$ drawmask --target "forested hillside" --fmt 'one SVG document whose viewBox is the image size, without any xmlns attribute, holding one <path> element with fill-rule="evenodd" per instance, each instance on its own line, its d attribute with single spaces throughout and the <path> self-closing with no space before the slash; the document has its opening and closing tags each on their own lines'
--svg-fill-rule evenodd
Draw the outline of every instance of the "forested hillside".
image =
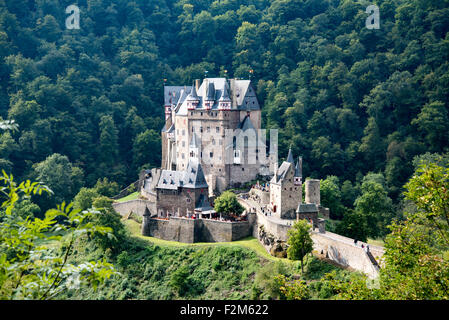
<svg viewBox="0 0 449 320">
<path fill-rule="evenodd" d="M 377 191 L 387 205 L 399 203 L 402 187 L 414 171 L 413 158 L 424 153 L 444 153 L 448 150 L 449 115 L 449 1 L 409 0 L 373 0 L 380 8 L 380 29 L 368 30 L 365 25 L 367 1 L 335 0 L 145 0 L 139 1 L 113 0 L 0 0 L 0 117 L 15 120 L 19 126 L 19 131 L 5 133 L 0 138 L 0 166 L 21 178 L 35 178 L 61 190 L 57 194 L 69 201 L 82 186 L 92 187 L 99 178 L 106 177 L 123 187 L 136 180 L 139 168 L 160 165 L 160 130 L 163 124 L 163 85 L 187 85 L 203 75 L 248 78 L 251 70 L 263 111 L 263 127 L 280 129 L 280 155 L 284 157 L 290 144 L 294 153 L 304 155 L 304 175 L 320 179 L 332 175 L 327 182 L 338 189 L 336 201 L 324 191 L 323 201 L 333 209 L 334 218 L 342 218 L 341 206 L 356 207 L 353 202 L 366 191 Z M 74 2 L 81 8 L 80 30 L 67 30 L 65 8 Z"/>
</svg>

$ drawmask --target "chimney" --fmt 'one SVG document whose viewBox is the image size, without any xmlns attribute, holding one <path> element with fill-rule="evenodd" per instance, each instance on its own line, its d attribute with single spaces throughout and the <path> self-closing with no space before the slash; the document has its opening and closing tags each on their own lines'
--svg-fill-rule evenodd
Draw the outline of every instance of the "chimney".
<svg viewBox="0 0 449 320">
<path fill-rule="evenodd" d="M 196 92 L 198 93 L 200 85 L 200 79 L 195 79 L 195 84 Z"/>
</svg>

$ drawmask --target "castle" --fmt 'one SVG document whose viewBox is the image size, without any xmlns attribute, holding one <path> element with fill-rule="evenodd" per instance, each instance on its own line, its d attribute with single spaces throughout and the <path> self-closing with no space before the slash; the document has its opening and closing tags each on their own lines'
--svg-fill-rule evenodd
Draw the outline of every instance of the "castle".
<svg viewBox="0 0 449 320">
<path fill-rule="evenodd" d="M 319 198 L 319 180 L 308 182 L 306 186 L 318 181 L 318 190 L 314 184 L 315 191 L 313 197 L 306 193 L 307 203 L 317 206 L 302 204 L 302 157 L 298 157 L 296 165 L 290 148 L 287 159 L 278 168 L 277 157 L 277 141 L 268 148 L 264 140 L 260 139 L 261 111 L 254 89 L 249 80 L 242 80 L 219 78 L 205 78 L 202 83 L 198 80 L 191 86 L 164 86 L 165 125 L 162 129 L 162 163 L 160 169 L 146 170 L 141 177 L 141 195 L 154 203 L 152 215 L 160 218 L 181 217 L 212 217 L 214 212 L 209 199 L 230 187 L 253 181 L 259 177 L 266 178 L 272 176 L 269 185 L 269 210 L 280 219 L 297 219 L 297 214 L 318 212 Z M 312 221 L 317 222 L 317 214 Z"/>
<path fill-rule="evenodd" d="M 326 257 L 339 263 L 362 271 L 374 277 L 378 274 L 377 260 L 383 253 L 383 248 L 373 248 L 372 254 L 354 245 L 353 240 L 325 231 L 325 218 L 329 218 L 329 209 L 320 205 L 320 180 L 310 179 L 303 181 L 302 166 L 302 156 L 295 161 L 291 148 L 285 161 L 279 167 L 277 159 L 277 139 L 271 140 L 269 147 L 261 138 L 261 111 L 254 89 L 249 80 L 242 80 L 219 78 L 205 78 L 202 83 L 197 79 L 192 87 L 170 86 L 164 87 L 165 124 L 162 130 L 162 167 L 141 171 L 139 178 L 138 189 L 140 193 L 139 199 L 114 204 L 115 210 L 125 216 L 133 212 L 143 217 L 141 229 L 143 235 L 187 243 L 202 242 L 221 242 L 238 240 L 250 236 L 256 237 L 272 255 L 285 256 L 288 231 L 295 220 L 304 219 L 311 223 L 314 249 Z M 238 195 L 238 200 L 246 210 L 240 219 L 225 220 L 214 211 L 213 202 L 216 195 L 229 188 L 240 186 L 253 181 L 251 191 Z M 305 188 L 305 196 L 303 201 L 303 184 Z"/>
<path fill-rule="evenodd" d="M 261 128 L 261 109 L 254 89 L 250 80 L 243 80 L 220 78 L 205 78 L 200 85 L 200 80 L 196 80 L 192 86 L 164 86 L 165 125 L 162 131 L 162 169 L 182 171 L 187 169 L 190 159 L 197 158 L 201 165 L 211 194 L 224 191 L 230 186 L 237 186 L 255 179 L 259 175 L 270 175 L 269 159 L 266 155 L 267 146 L 258 136 L 258 132 Z M 247 144 L 237 143 L 247 138 Z M 278 155 L 274 154 L 272 158 Z"/>
</svg>

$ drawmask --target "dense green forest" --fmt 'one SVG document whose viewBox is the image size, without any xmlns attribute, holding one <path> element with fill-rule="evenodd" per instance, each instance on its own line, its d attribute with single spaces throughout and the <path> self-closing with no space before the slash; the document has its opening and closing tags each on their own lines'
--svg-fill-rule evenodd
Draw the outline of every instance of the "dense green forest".
<svg viewBox="0 0 449 320">
<path fill-rule="evenodd" d="M 0 130 L 1 203 L 0 220 L 0 299 L 47 298 L 102 299 L 218 299 L 272 299 L 448 299 L 449 273 L 449 192 L 449 1 L 415 0 L 135 0 L 0 0 L 0 119 L 14 120 L 18 130 Z M 248 249 L 232 247 L 174 248 L 155 246 L 130 236 L 112 207 L 110 198 L 136 179 L 141 168 L 160 166 L 160 130 L 163 125 L 163 85 L 187 85 L 200 78 L 209 75 L 253 79 L 262 108 L 263 128 L 279 128 L 280 156 L 285 157 L 289 147 L 304 157 L 304 175 L 321 179 L 322 204 L 332 209 L 328 229 L 358 239 L 383 238 L 387 250 L 378 288 L 368 287 L 366 277 L 330 266 L 314 257 L 308 260 L 299 281 L 292 281 L 300 272 L 299 265 L 267 262 Z M 374 2 L 380 9 L 380 29 L 366 29 L 366 7 Z M 66 28 L 66 7 L 73 4 L 80 6 L 80 30 Z M 63 290 L 71 278 L 60 276 L 63 264 L 68 275 L 77 274 L 90 285 L 78 289 Z M 103 214 L 81 211 L 94 206 Z M 74 200 L 74 204 L 55 208 L 58 204 Z M 28 179 L 46 184 L 20 183 Z"/>
<path fill-rule="evenodd" d="M 3 134 L 0 139 L 0 166 L 20 179 L 30 178 L 45 182 L 58 196 L 38 201 L 42 211 L 63 200 L 70 201 L 83 186 L 92 188 L 99 179 L 105 177 L 123 187 L 136 180 L 140 168 L 160 166 L 160 130 L 163 124 L 163 85 L 187 85 L 204 75 L 246 78 L 252 76 L 263 110 L 263 127 L 280 129 L 280 155 L 284 157 L 290 144 L 294 153 L 304 155 L 304 175 L 323 179 L 323 203 L 331 208 L 332 218 L 345 220 L 340 233 L 355 236 L 350 225 L 377 203 L 380 207 L 370 214 L 386 218 L 367 222 L 367 230 L 359 237 L 377 237 L 386 234 L 385 226 L 403 210 L 402 188 L 416 168 L 416 156 L 432 157 L 431 153 L 448 152 L 449 42 L 449 1 L 409 0 L 376 0 L 380 10 L 380 29 L 368 30 L 365 25 L 367 1 L 333 0 L 147 0 L 143 1 L 113 0 L 0 0 L 0 118 L 16 120 L 20 130 Z M 74 2 L 80 7 L 80 30 L 65 29 L 66 7 Z"/>
</svg>

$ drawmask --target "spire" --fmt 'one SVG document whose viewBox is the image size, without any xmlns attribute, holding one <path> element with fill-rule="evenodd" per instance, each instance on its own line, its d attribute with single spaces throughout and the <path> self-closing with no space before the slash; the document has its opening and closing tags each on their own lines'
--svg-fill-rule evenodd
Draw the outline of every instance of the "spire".
<svg viewBox="0 0 449 320">
<path fill-rule="evenodd" d="M 294 160 L 291 148 L 289 148 L 289 151 L 288 156 L 286 161 L 294 165 Z"/>
<path fill-rule="evenodd" d="M 206 87 L 206 100 L 215 100 L 215 87 L 213 82 L 207 82 Z"/>
<path fill-rule="evenodd" d="M 197 94 L 196 89 L 195 83 L 192 85 L 191 96 L 197 100 L 199 99 Z"/>
<path fill-rule="evenodd" d="M 190 143 L 190 148 L 197 148 L 199 147 L 199 143 L 198 143 L 196 134 L 197 133 L 193 132 L 192 137 Z"/>
<path fill-rule="evenodd" d="M 192 137 L 189 146 L 189 158 L 192 159 L 198 159 L 200 144 L 195 133 L 195 131 L 192 135 Z"/>
<path fill-rule="evenodd" d="M 230 97 L 229 96 L 228 89 L 227 91 L 226 85 L 225 85 L 222 91 L 221 95 L 219 99 L 219 101 L 231 101 Z"/>
<path fill-rule="evenodd" d="M 295 177 L 302 177 L 302 157 L 298 157 L 298 159 L 295 169 Z"/>
<path fill-rule="evenodd" d="M 193 84 L 192 87 L 191 91 L 187 98 L 188 101 L 199 101 L 199 98 L 196 91 L 195 84 Z"/>
</svg>

